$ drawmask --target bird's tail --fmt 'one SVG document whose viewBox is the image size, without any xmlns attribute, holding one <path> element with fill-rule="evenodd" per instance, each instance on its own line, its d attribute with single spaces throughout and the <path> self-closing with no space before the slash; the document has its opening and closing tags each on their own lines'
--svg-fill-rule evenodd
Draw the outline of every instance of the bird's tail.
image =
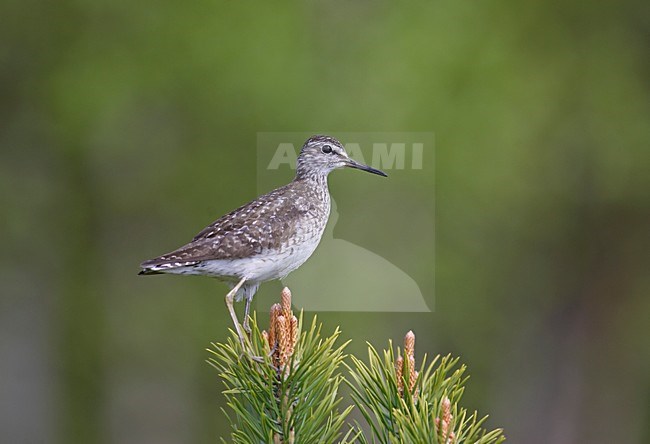
<svg viewBox="0 0 650 444">
<path fill-rule="evenodd" d="M 163 274 L 162 272 L 154 270 L 149 268 L 144 268 L 146 269 L 142 269 L 138 274 L 139 275 L 150 275 Z"/>
<path fill-rule="evenodd" d="M 140 265 L 141 269 L 138 275 L 149 275 L 170 273 L 174 273 L 175 269 L 197 265 L 201 261 L 185 261 L 171 260 L 163 256 L 163 257 L 153 259 L 145 261 Z"/>
</svg>

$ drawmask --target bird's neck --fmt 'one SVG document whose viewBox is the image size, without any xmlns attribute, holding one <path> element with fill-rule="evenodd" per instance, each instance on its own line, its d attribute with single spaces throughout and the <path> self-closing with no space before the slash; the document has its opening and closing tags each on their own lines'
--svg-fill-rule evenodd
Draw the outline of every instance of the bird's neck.
<svg viewBox="0 0 650 444">
<path fill-rule="evenodd" d="M 298 181 L 303 182 L 309 185 L 314 187 L 328 189 L 327 175 L 320 172 L 312 171 L 298 171 L 294 180 L 294 181 Z"/>
</svg>

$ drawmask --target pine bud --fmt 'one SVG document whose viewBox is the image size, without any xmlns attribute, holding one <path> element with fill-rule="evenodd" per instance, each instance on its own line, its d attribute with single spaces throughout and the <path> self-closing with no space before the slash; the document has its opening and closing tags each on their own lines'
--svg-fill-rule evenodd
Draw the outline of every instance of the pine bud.
<svg viewBox="0 0 650 444">
<path fill-rule="evenodd" d="M 401 397 L 403 393 L 403 372 L 404 362 L 403 358 L 399 354 L 399 349 L 398 351 L 398 356 L 396 360 L 395 366 L 397 383 L 398 393 Z"/>
<path fill-rule="evenodd" d="M 414 357 L 415 341 L 415 336 L 413 332 L 409 331 L 406 335 L 404 341 L 404 349 L 405 357 Z"/>
<path fill-rule="evenodd" d="M 291 311 L 292 301 L 291 303 L 292 297 L 291 292 L 288 287 L 284 287 L 281 293 L 281 305 L 283 313 L 286 319 L 290 319 L 292 315 Z"/>
</svg>

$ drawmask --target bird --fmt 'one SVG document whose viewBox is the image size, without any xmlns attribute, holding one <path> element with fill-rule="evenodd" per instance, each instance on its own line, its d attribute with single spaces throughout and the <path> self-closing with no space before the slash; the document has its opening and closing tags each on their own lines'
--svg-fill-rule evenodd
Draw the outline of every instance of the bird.
<svg viewBox="0 0 650 444">
<path fill-rule="evenodd" d="M 358 162 L 352 159 L 338 140 L 327 135 L 314 135 L 305 142 L 297 158 L 295 177 L 291 182 L 269 192 L 221 217 L 198 233 L 190 242 L 173 251 L 141 263 L 139 275 L 168 274 L 210 276 L 226 283 L 231 288 L 224 298 L 242 347 L 245 339 L 232 303 L 244 299 L 246 303 L 242 328 L 250 335 L 249 316 L 251 302 L 261 283 L 273 280 L 282 279 L 302 265 L 314 252 L 320 241 L 329 218 L 331 201 L 328 185 L 328 174 L 340 168 L 352 168 L 387 177 L 383 171 Z"/>
</svg>

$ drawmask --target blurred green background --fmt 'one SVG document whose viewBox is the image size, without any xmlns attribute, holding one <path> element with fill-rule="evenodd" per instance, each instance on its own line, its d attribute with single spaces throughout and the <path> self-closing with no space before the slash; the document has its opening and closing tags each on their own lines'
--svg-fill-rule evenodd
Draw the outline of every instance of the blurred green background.
<svg viewBox="0 0 650 444">
<path fill-rule="evenodd" d="M 491 414 L 488 427 L 504 426 L 511 443 L 644 443 L 650 441 L 650 263 L 648 259 L 650 210 L 650 11 L 647 2 L 512 1 L 354 2 L 224 2 L 28 1 L 5 0 L 0 7 L 0 192 L 2 247 L 0 319 L 0 443 L 210 443 L 227 434 L 217 373 L 204 362 L 209 341 L 224 340 L 229 320 L 222 299 L 225 287 L 208 279 L 136 277 L 139 261 L 180 245 L 216 217 L 256 196 L 256 133 L 264 131 L 434 131 L 436 138 L 436 181 L 420 178 L 402 191 L 405 208 L 436 196 L 435 312 L 427 314 L 324 313 L 321 317 L 331 331 L 337 324 L 354 342 L 349 351 L 362 354 L 366 339 L 381 347 L 413 328 L 418 338 L 417 354 L 454 353 L 469 365 L 471 377 L 464 400 L 467 407 Z M 355 212 L 343 197 L 338 201 L 341 224 L 350 223 Z M 268 284 L 257 295 L 270 303 L 277 299 L 279 284 Z M 386 237 L 369 224 L 368 240 Z M 396 222 L 409 220 L 407 215 L 392 214 Z M 426 297 L 433 298 L 433 288 L 423 288 Z M 434 262 L 421 264 L 433 272 Z"/>
</svg>

